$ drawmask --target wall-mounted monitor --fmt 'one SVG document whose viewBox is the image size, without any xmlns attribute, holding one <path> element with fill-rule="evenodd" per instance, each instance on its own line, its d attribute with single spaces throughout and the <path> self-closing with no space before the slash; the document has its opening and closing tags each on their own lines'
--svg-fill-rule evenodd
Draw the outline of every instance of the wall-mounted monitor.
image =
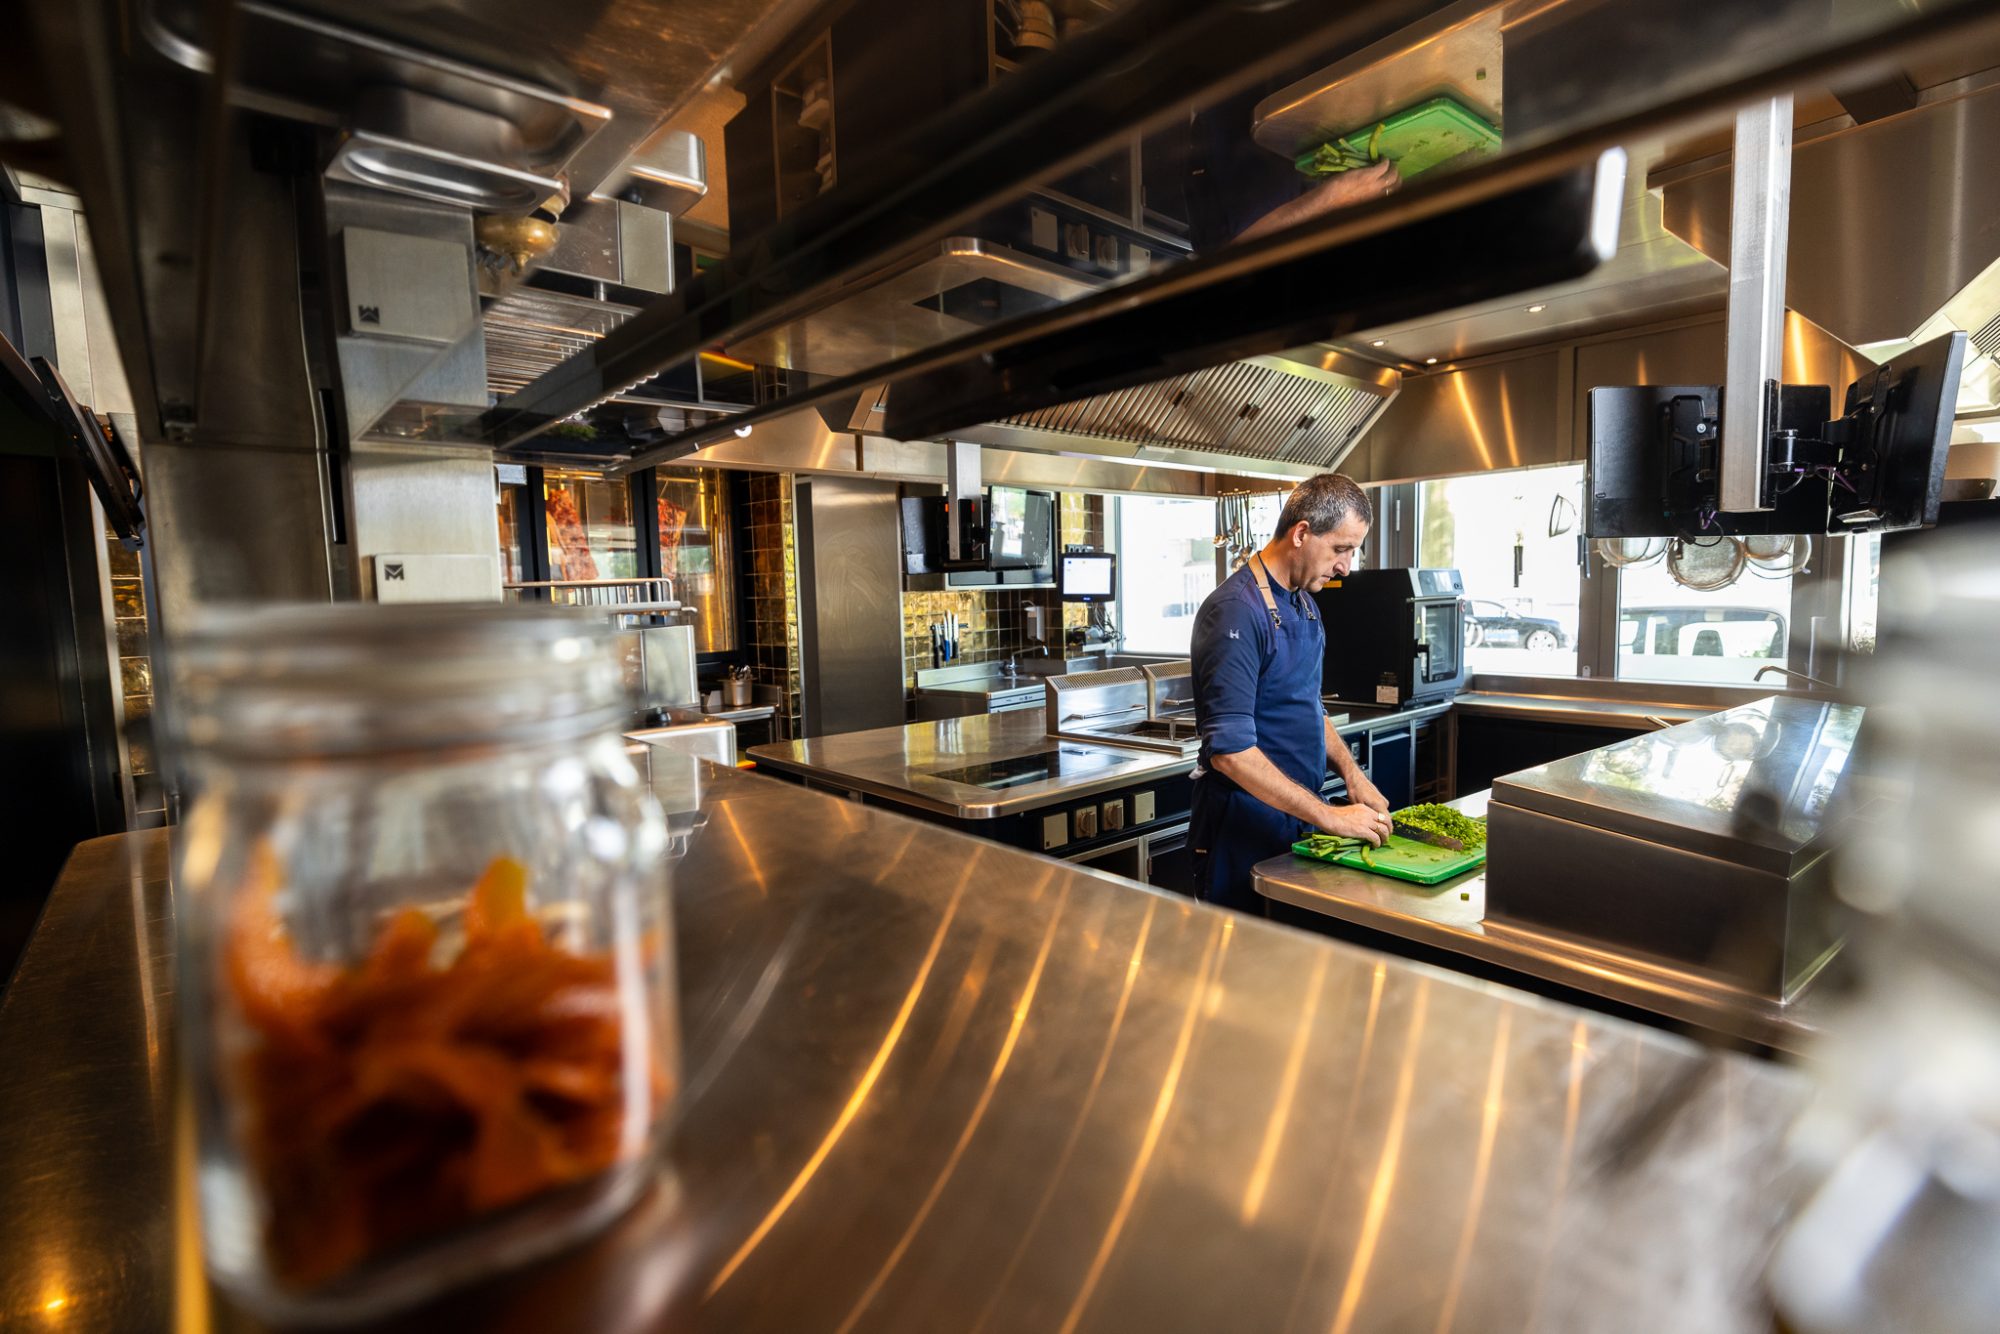
<svg viewBox="0 0 2000 1334">
<path fill-rule="evenodd" d="M 1067 552 L 1058 559 L 1058 580 L 1061 599 L 1066 602 L 1102 603 L 1114 600 L 1116 591 L 1116 554 L 1097 552 Z"/>
<path fill-rule="evenodd" d="M 1819 532 L 1824 525 L 1828 482 L 1811 478 L 1774 499 L 1772 511 L 1720 514 L 1717 437 L 1724 391 L 1714 384 L 1593 388 L 1588 397 L 1589 431 L 1586 532 L 1592 538 L 1703 536 Z M 1831 392 L 1824 386 L 1784 386 L 1780 395 L 1780 427 L 1816 435 L 1830 413 Z"/>
<path fill-rule="evenodd" d="M 1840 448 L 1842 464 L 1830 497 L 1831 519 L 1828 532 L 1891 531 L 1930 526 L 1937 522 L 1945 468 L 1968 336 L 1958 331 L 1918 346 L 1849 385 L 1840 422 L 1829 423 L 1825 436 Z"/>
<path fill-rule="evenodd" d="M 1054 499 L 1050 494 L 1009 486 L 994 486 L 987 489 L 988 569 L 1042 569 L 1047 563 L 1053 539 L 1054 517 Z"/>
</svg>

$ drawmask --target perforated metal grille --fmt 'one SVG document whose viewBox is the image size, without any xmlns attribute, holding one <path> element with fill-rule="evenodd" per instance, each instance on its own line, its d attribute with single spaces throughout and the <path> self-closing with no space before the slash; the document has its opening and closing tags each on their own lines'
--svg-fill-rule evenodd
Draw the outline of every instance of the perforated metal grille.
<svg viewBox="0 0 2000 1334">
<path fill-rule="evenodd" d="M 1002 425 L 1145 445 L 1175 446 L 1318 467 L 1330 466 L 1381 405 L 1382 396 L 1342 384 L 1288 373 L 1252 362 L 1239 362 L 1002 419 Z"/>
<path fill-rule="evenodd" d="M 635 308 L 522 286 L 496 301 L 483 314 L 489 391 L 500 397 L 517 391 L 554 366 L 593 345 L 633 314 Z"/>
</svg>

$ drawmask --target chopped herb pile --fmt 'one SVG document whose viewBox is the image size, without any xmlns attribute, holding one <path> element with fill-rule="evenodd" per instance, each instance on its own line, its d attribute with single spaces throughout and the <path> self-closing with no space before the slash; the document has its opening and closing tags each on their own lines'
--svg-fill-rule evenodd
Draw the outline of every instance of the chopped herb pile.
<svg viewBox="0 0 2000 1334">
<path fill-rule="evenodd" d="M 1459 840 L 1468 851 L 1484 846 L 1487 832 L 1485 820 L 1468 816 L 1446 805 L 1435 803 L 1426 803 L 1411 806 L 1393 814 L 1393 820 L 1412 827 Z"/>
<path fill-rule="evenodd" d="M 1367 150 L 1365 154 L 1340 142 L 1323 143 L 1310 158 L 1301 158 L 1298 165 L 1306 174 L 1316 176 L 1330 176 L 1369 166 L 1380 159 L 1380 143 L 1385 126 L 1379 123 L 1369 137 Z"/>
</svg>

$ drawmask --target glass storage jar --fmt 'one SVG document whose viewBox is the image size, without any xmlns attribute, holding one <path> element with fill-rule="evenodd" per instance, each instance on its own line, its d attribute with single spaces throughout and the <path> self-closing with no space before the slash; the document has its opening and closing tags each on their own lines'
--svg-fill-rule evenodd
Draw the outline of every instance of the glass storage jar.
<svg viewBox="0 0 2000 1334">
<path fill-rule="evenodd" d="M 173 721 L 194 796 L 174 844 L 182 1029 L 200 1135 L 199 1190 L 207 1264 L 217 1281 L 259 1311 L 290 1320 L 377 1314 L 574 1240 L 618 1214 L 649 1182 L 679 1074 L 664 822 L 619 739 L 633 706 L 608 623 L 544 607 L 347 605 L 208 610 L 175 645 Z"/>
</svg>

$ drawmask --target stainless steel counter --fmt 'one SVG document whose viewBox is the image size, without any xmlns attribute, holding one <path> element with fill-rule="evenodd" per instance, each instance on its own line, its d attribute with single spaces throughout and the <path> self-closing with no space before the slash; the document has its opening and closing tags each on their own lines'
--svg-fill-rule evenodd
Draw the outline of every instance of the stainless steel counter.
<svg viewBox="0 0 2000 1334">
<path fill-rule="evenodd" d="M 1800 1050 L 1815 1032 L 1818 1007 L 1810 990 L 1787 1005 L 1721 983 L 1667 960 L 1487 917 L 1486 872 L 1483 867 L 1431 888 L 1287 854 L 1260 863 L 1253 872 L 1256 890 L 1267 898 L 1681 1022 L 1781 1050 Z M 1485 814 L 1489 794 L 1481 791 L 1448 804 L 1475 816 Z"/>
<path fill-rule="evenodd" d="M 686 1059 L 684 1107 L 659 1188 L 613 1229 L 578 1250 L 412 1315 L 402 1328 L 495 1330 L 938 1331 L 1561 1329 L 1764 1331 L 1771 1323 L 1757 1271 L 1783 1215 L 1776 1146 L 1807 1092 L 1793 1072 L 1727 1057 L 1641 1162 L 1610 1175 L 1595 1158 L 1621 1118 L 1700 1059 L 1691 1046 L 1656 1032 L 1141 889 L 797 787 L 709 766 L 688 777 L 705 819 L 674 869 Z M 165 1190 L 170 1098 L 158 1057 L 171 1038 L 158 883 L 165 833 L 85 844 L 67 869 L 0 1022 L 0 1182 L 10 1235 L 0 1253 L 1 1324 L 47 1320 L 54 1300 L 69 1329 L 249 1327 L 218 1297 L 203 1297 L 185 1246 L 186 1171 Z"/>
<path fill-rule="evenodd" d="M 865 793 L 940 814 L 966 819 L 992 818 L 1128 785 L 1133 781 L 1191 772 L 1195 760 L 1162 753 L 1049 738 L 1041 710 L 943 719 L 749 748 L 745 756 L 763 766 L 836 790 Z M 1080 770 L 1074 775 L 992 791 L 937 777 L 935 771 L 964 769 L 1058 749 L 1079 751 Z M 1347 737 L 1404 721 L 1420 721 L 1445 714 L 1449 703 L 1383 712 L 1380 716 L 1352 717 L 1331 705 L 1338 733 Z"/>
<path fill-rule="evenodd" d="M 72 853 L 0 1004 L 0 1229 L 0 1328 L 121 1331 L 173 1329 L 175 1316 L 174 1263 L 179 1231 L 193 1221 L 174 1208 L 172 1027 L 173 945 L 165 830 L 82 842 Z"/>
<path fill-rule="evenodd" d="M 745 754 L 759 765 L 798 776 L 825 787 L 863 793 L 960 819 L 989 819 L 1126 786 L 1134 781 L 1191 772 L 1194 761 L 1159 752 L 1059 740 L 1047 736 L 1042 711 L 972 715 L 754 747 Z M 1073 772 L 990 790 L 938 775 L 995 764 L 1056 751 Z"/>
<path fill-rule="evenodd" d="M 769 720 L 775 715 L 776 706 L 768 704 L 754 705 L 727 706 L 712 710 L 704 709 L 702 715 L 705 719 L 737 722 Z"/>
<path fill-rule="evenodd" d="M 1562 724 L 1629 727 L 1636 731 L 1653 731 L 1706 716 L 1715 711 L 1713 707 L 1570 696 L 1513 694 L 1493 692 L 1464 692 L 1455 697 L 1453 709 L 1463 716 L 1494 716 Z"/>
</svg>

